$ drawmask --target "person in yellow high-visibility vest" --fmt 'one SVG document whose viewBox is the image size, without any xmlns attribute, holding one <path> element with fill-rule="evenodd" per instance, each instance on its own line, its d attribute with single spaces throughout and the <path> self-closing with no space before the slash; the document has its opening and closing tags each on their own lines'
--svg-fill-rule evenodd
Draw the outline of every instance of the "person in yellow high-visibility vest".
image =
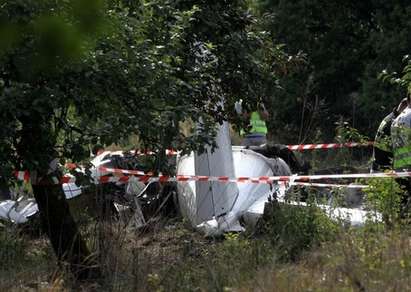
<svg viewBox="0 0 411 292">
<path fill-rule="evenodd" d="M 407 171 L 411 170 L 411 106 L 410 99 L 408 96 L 407 101 L 407 107 L 396 117 L 392 123 L 391 130 L 391 136 L 393 151 L 394 160 L 393 161 L 393 168 L 397 171 Z"/>
<path fill-rule="evenodd" d="M 398 172 L 411 171 L 411 106 L 410 95 L 407 98 L 407 106 L 392 123 L 391 130 L 391 136 L 393 156 L 393 169 Z M 411 201 L 411 178 L 409 177 L 395 179 L 406 191 L 401 198 L 401 205 L 400 216 L 404 218 L 411 215 L 410 211 Z"/>
<path fill-rule="evenodd" d="M 393 122 L 403 111 L 408 105 L 408 102 L 406 98 L 404 98 L 397 107 L 394 108 L 392 112 L 383 119 L 378 128 L 374 141 L 372 160 L 371 172 L 375 172 L 382 171 L 393 168 L 393 154 L 391 138 L 391 127 Z"/>
<path fill-rule="evenodd" d="M 267 126 L 265 121 L 268 120 L 269 115 L 263 104 L 259 103 L 256 111 L 248 112 L 243 110 L 241 104 L 241 100 L 240 103 L 236 104 L 236 109 L 237 113 L 242 115 L 243 118 L 249 120 L 249 123 L 247 129 L 241 129 L 240 134 L 243 138 L 241 145 L 244 146 L 258 146 L 266 143 L 267 141 L 266 136 L 268 132 Z"/>
</svg>

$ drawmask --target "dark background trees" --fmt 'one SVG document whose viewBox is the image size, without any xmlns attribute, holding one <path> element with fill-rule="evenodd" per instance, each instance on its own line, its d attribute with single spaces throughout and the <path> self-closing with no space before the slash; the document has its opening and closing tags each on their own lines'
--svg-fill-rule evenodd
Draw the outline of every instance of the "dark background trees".
<svg viewBox="0 0 411 292">
<path fill-rule="evenodd" d="M 282 83 L 283 89 L 272 96 L 272 106 L 278 110 L 272 125 L 273 129 L 281 129 L 273 136 L 278 136 L 281 142 L 296 142 L 296 136 L 301 141 L 311 141 L 317 137 L 316 130 L 320 130 L 322 139 L 332 140 L 334 133 L 334 123 L 340 120 L 347 121 L 362 132 L 372 136 L 379 122 L 404 95 L 404 91 L 382 83 L 376 78 L 384 69 L 400 72 L 403 66 L 402 57 L 411 51 L 410 19 L 411 4 L 407 1 L 382 1 L 378 0 L 360 1 L 314 1 L 310 0 L 288 1 L 268 1 L 262 0 L 257 2 L 260 14 L 266 21 L 266 27 L 272 34 L 274 42 L 286 44 L 285 50 L 293 54 L 304 52 L 308 63 L 305 69 L 295 74 L 285 76 Z M 285 127 L 294 134 L 284 136 L 281 131 Z"/>
</svg>

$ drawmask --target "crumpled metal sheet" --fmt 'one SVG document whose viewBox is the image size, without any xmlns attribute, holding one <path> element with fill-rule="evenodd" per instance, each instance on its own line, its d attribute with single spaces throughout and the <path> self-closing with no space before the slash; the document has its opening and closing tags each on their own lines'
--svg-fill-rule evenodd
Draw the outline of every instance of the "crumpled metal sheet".
<svg viewBox="0 0 411 292">
<path fill-rule="evenodd" d="M 14 223 L 21 224 L 27 222 L 31 216 L 35 215 L 38 211 L 38 207 L 35 199 L 29 198 L 20 198 L 17 200 L 6 200 L 0 202 L 0 218 Z"/>
</svg>

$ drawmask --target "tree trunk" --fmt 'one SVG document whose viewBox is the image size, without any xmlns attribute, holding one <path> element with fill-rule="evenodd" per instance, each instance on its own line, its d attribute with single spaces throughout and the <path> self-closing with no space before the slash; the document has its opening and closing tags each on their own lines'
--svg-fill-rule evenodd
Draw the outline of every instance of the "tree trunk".
<svg viewBox="0 0 411 292">
<path fill-rule="evenodd" d="M 43 179 L 43 184 L 33 185 L 33 190 L 35 198 L 37 202 L 40 213 L 42 225 L 50 240 L 54 251 L 60 264 L 68 263 L 70 270 L 77 279 L 85 279 L 98 277 L 100 273 L 99 269 L 89 251 L 85 242 L 82 238 L 79 232 L 78 227 L 72 216 L 61 185 L 45 184 Z"/>
<path fill-rule="evenodd" d="M 56 142 L 50 125 L 49 118 L 44 116 L 39 113 L 33 113 L 29 116 L 23 116 L 20 120 L 22 124 L 21 136 L 21 140 L 17 147 L 17 151 L 21 160 L 21 166 L 25 169 L 32 171 L 36 168 L 37 177 L 43 177 L 39 180 L 35 179 L 33 182 L 33 190 L 38 206 L 43 227 L 51 242 L 52 246 L 60 264 L 67 263 L 74 276 L 78 279 L 85 279 L 99 276 L 99 269 L 97 265 L 93 265 L 92 258 L 85 242 L 82 238 L 79 232 L 78 227 L 72 216 L 61 185 L 53 183 L 52 176 L 61 177 L 57 169 L 51 169 L 49 164 L 56 156 L 55 146 Z"/>
</svg>

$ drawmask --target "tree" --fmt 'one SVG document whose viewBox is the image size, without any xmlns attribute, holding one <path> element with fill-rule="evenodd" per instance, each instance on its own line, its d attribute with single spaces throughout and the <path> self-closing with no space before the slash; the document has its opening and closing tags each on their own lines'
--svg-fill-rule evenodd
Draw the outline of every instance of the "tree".
<svg viewBox="0 0 411 292">
<path fill-rule="evenodd" d="M 316 127 L 322 130 L 324 139 L 331 139 L 334 134 L 334 122 L 341 119 L 350 121 L 353 126 L 368 134 L 375 130 L 379 121 L 400 99 L 403 93 L 395 89 L 388 87 L 377 80 L 377 75 L 385 68 L 396 71 L 401 69 L 401 58 L 411 50 L 408 32 L 410 28 L 409 15 L 411 7 L 408 1 L 383 1 L 379 0 L 359 1 L 312 1 L 308 0 L 290 1 L 271 1 L 259 0 L 260 13 L 267 19 L 267 29 L 272 32 L 274 43 L 284 43 L 287 51 L 293 55 L 301 51 L 306 54 L 309 65 L 301 72 L 286 76 L 282 81 L 284 90 L 278 92 L 277 97 L 273 99 L 273 105 L 282 108 L 275 121 L 279 129 L 288 128 L 302 139 L 301 129 L 305 129 L 307 134 L 306 138 L 314 138 Z M 295 112 L 301 113 L 297 118 Z"/>
<path fill-rule="evenodd" d="M 402 58 L 411 52 L 411 39 L 408 32 L 411 30 L 411 22 L 409 18 L 411 11 L 411 3 L 408 1 L 390 1 L 374 0 L 372 11 L 372 25 L 367 41 L 368 45 L 372 48 L 370 51 L 370 59 L 366 62 L 364 71 L 361 77 L 361 86 L 359 100 L 358 122 L 364 129 L 364 131 L 375 131 L 381 119 L 397 105 L 401 99 L 405 97 L 406 91 L 404 88 L 392 86 L 375 78 L 384 71 L 395 72 L 401 72 L 403 67 Z M 368 113 L 377 113 L 372 115 Z"/>
<path fill-rule="evenodd" d="M 14 169 L 29 170 L 32 175 L 33 191 L 40 211 L 41 219 L 59 261 L 67 261 L 76 276 L 83 278 L 95 275 L 99 270 L 90 267 L 90 253 L 84 241 L 79 234 L 60 186 L 54 185 L 53 177 L 62 177 L 54 162 L 56 158 L 69 151 L 73 157 L 79 156 L 82 149 L 72 141 L 59 150 L 59 142 L 64 129 L 68 128 L 66 118 L 71 108 L 83 98 L 76 90 L 87 66 L 81 63 L 85 59 L 89 59 L 90 50 L 102 24 L 102 4 L 98 1 L 92 1 L 85 5 L 80 1 L 67 2 L 43 1 L 3 1 L 1 5 L 0 20 L 2 24 L 1 38 L 7 40 L 3 45 L 0 52 L 0 117 L 7 122 L 0 131 L 1 173 L 2 178 L 8 178 Z"/>
<path fill-rule="evenodd" d="M 410 57 L 409 55 L 405 55 L 402 62 L 406 63 L 404 68 L 400 74 L 396 72 L 389 72 L 385 70 L 381 73 L 379 77 L 382 81 L 399 87 L 406 91 L 407 95 L 411 96 L 411 62 Z"/>
<path fill-rule="evenodd" d="M 271 69 L 272 63 L 266 63 L 262 60 L 274 60 L 278 49 L 270 47 L 242 1 L 124 1 L 82 0 L 64 1 L 37 0 L 33 1 L 3 1 L 0 13 L 1 26 L 0 37 L 7 40 L 0 48 L 0 117 L 8 123 L 0 129 L 0 174 L 3 180 L 9 179 L 13 169 L 28 170 L 33 176 L 33 188 L 43 223 L 59 261 L 68 261 L 72 270 L 78 277 L 88 277 L 94 270 L 87 267 L 90 254 L 71 215 L 60 186 L 52 184 L 62 174 L 55 161 L 67 159 L 79 162 L 88 155 L 88 145 L 97 143 L 109 144 L 136 133 L 144 146 L 158 152 L 156 163 L 157 170 L 163 169 L 164 148 L 172 147 L 185 150 L 200 149 L 213 142 L 216 124 L 228 118 L 234 101 L 242 97 L 247 103 L 258 97 L 276 81 Z M 187 119 L 201 125 L 187 137 L 179 131 L 179 123 Z M 217 106 L 223 96 L 226 106 Z"/>
</svg>

